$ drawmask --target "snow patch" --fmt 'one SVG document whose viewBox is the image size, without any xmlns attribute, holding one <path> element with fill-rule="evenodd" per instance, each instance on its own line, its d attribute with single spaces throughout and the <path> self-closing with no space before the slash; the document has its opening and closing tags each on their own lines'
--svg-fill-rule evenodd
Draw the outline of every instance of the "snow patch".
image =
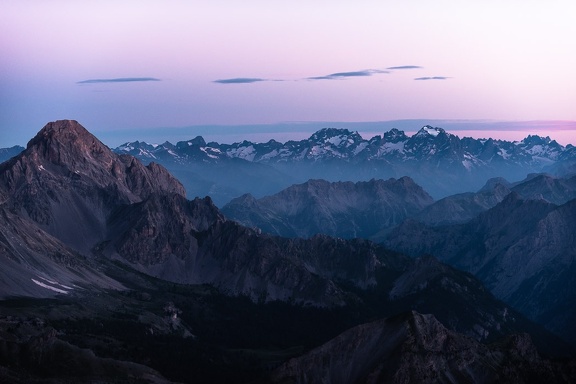
<svg viewBox="0 0 576 384">
<path fill-rule="evenodd" d="M 443 129 L 438 128 L 434 128 L 429 126 L 424 126 L 417 134 L 417 136 L 422 136 L 427 134 L 432 136 L 435 137 L 439 135 L 442 130 Z"/>
<path fill-rule="evenodd" d="M 270 152 L 262 156 L 261 155 L 261 160 L 267 160 L 276 157 L 279 153 L 279 151 L 278 150 L 274 150 Z M 286 152 L 285 150 L 284 152 Z"/>
<path fill-rule="evenodd" d="M 72 291 L 73 287 L 70 287 L 52 280 L 40 276 L 36 276 L 39 278 L 53 285 L 57 285 L 61 287 Z"/>
<path fill-rule="evenodd" d="M 339 146 L 347 139 L 346 136 L 336 136 L 328 139 L 327 142 L 333 145 L 338 146 Z"/>
<path fill-rule="evenodd" d="M 235 157 L 243 159 L 249 161 L 253 161 L 256 154 L 256 153 L 255 149 L 253 145 L 251 145 L 247 147 L 241 147 L 234 149 L 232 149 L 228 151 L 228 155 L 231 157 Z"/>
<path fill-rule="evenodd" d="M 499 155 L 504 159 L 509 159 L 510 157 L 510 156 L 509 152 L 503 149 L 501 149 L 498 151 L 498 155 Z"/>
<path fill-rule="evenodd" d="M 361 142 L 354 150 L 354 155 L 356 155 L 363 151 L 368 145 L 368 143 L 366 142 Z"/>
<path fill-rule="evenodd" d="M 199 149 L 206 154 L 209 157 L 213 159 L 218 159 L 218 156 L 213 154 L 211 149 L 211 147 L 209 152 L 209 148 L 203 147 L 202 147 Z"/>
<path fill-rule="evenodd" d="M 395 151 L 398 152 L 404 152 L 404 150 L 405 142 L 401 141 L 400 142 L 394 143 L 387 142 L 382 146 L 380 148 L 379 154 L 386 153 L 390 153 Z"/>
<path fill-rule="evenodd" d="M 55 292 L 64 294 L 68 294 L 69 293 L 65 290 L 51 286 L 49 285 L 34 279 L 31 279 L 34 283 L 44 288 L 51 290 Z"/>
<path fill-rule="evenodd" d="M 38 170 L 42 171 L 46 169 L 42 166 L 44 165 L 39 165 L 38 168 Z"/>
</svg>

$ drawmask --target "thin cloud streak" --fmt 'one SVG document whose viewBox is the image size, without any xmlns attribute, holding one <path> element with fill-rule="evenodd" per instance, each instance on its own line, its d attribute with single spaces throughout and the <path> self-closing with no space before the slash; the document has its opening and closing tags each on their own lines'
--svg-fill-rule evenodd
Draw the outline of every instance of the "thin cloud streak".
<svg viewBox="0 0 576 384">
<path fill-rule="evenodd" d="M 77 84 L 85 84 L 108 83 L 114 83 L 137 82 L 161 81 L 160 79 L 149 77 L 131 77 L 127 78 L 123 78 L 101 79 L 92 79 L 80 81 L 77 82 Z"/>
<path fill-rule="evenodd" d="M 405 65 L 403 66 L 397 66 L 389 67 L 386 69 L 391 70 L 397 70 L 414 69 L 421 69 L 424 67 L 412 65 Z"/>
<path fill-rule="evenodd" d="M 259 78 L 232 78 L 230 79 L 221 79 L 212 81 L 215 83 L 224 84 L 247 84 L 259 82 L 270 81 L 270 80 Z"/>
<path fill-rule="evenodd" d="M 343 79 L 351 77 L 364 77 L 371 76 L 375 74 L 380 74 L 389 73 L 389 71 L 373 69 L 356 71 L 346 72 L 341 72 L 330 74 L 325 76 L 311 77 L 305 78 L 308 80 L 332 80 Z"/>
<path fill-rule="evenodd" d="M 424 81 L 431 80 L 446 80 L 451 78 L 449 77 L 439 76 L 436 76 L 432 77 L 424 77 L 414 78 L 414 80 Z"/>
</svg>

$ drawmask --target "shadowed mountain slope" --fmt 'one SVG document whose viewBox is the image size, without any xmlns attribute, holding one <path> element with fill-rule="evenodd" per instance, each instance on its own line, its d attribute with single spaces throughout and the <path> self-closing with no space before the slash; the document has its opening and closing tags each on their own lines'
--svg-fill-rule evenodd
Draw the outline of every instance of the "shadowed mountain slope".
<svg viewBox="0 0 576 384">
<path fill-rule="evenodd" d="M 386 245 L 392 248 L 412 255 L 430 254 L 459 268 L 473 273 L 497 296 L 528 316 L 571 340 L 576 340 L 576 335 L 571 325 L 576 315 L 576 288 L 573 277 L 576 266 L 576 199 L 559 206 L 543 200 L 524 199 L 514 192 L 497 205 L 466 224 L 432 227 L 413 221 L 406 221 L 389 235 Z"/>
<path fill-rule="evenodd" d="M 257 227 L 268 233 L 289 237 L 309 237 L 317 233 L 346 238 L 362 237 L 368 238 L 380 231 L 396 226 L 406 218 L 414 215 L 433 202 L 431 197 L 408 177 L 398 179 L 380 180 L 371 180 L 367 182 L 338 182 L 332 183 L 322 180 L 311 180 L 303 184 L 291 186 L 275 195 L 262 198 L 257 200 L 248 195 L 237 198 L 222 208 L 222 212 L 228 217 L 245 225 Z"/>
<path fill-rule="evenodd" d="M 463 223 L 474 218 L 479 214 L 497 205 L 512 191 L 517 193 L 525 199 L 540 199 L 559 205 L 566 203 L 576 197 L 576 177 L 563 178 L 545 174 L 530 174 L 523 180 L 511 183 L 501 178 L 490 179 L 482 189 L 475 193 L 466 193 L 449 196 L 438 201 L 425 208 L 413 218 L 424 223 L 432 225 L 439 225 Z"/>
</svg>

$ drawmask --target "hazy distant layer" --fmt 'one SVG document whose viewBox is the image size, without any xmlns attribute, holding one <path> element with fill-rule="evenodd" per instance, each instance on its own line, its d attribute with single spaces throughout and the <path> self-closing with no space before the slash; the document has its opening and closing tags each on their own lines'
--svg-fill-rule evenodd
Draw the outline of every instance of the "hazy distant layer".
<svg viewBox="0 0 576 384">
<path fill-rule="evenodd" d="M 401 120 L 377 122 L 290 122 L 275 124 L 249 125 L 213 125 L 143 129 L 134 129 L 110 132 L 106 131 L 99 133 L 99 138 L 110 147 L 115 147 L 127 142 L 138 140 L 150 143 L 162 143 L 166 141 L 175 142 L 188 140 L 200 135 L 208 142 L 212 141 L 229 144 L 246 140 L 254 142 L 266 142 L 272 139 L 281 142 L 304 139 L 320 129 L 329 127 L 338 128 L 343 128 L 358 132 L 365 138 L 370 138 L 376 135 L 381 135 L 393 128 L 403 130 L 409 135 L 416 133 L 421 127 L 427 124 L 443 128 L 447 131 L 460 137 L 487 138 L 501 139 L 510 141 L 521 140 L 527 136 L 536 134 L 543 137 L 547 136 L 563 145 L 576 144 L 576 121 L 513 121 L 507 122 L 487 121 L 429 120 L 420 119 L 416 120 Z"/>
</svg>

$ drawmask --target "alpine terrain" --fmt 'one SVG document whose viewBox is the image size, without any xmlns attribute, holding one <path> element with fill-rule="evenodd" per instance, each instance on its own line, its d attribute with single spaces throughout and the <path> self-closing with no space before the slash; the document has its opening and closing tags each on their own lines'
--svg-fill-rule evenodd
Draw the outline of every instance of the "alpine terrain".
<svg viewBox="0 0 576 384">
<path fill-rule="evenodd" d="M 208 195 L 220 206 L 247 192 L 258 198 L 276 193 L 294 184 L 306 182 L 310 179 L 322 179 L 333 182 L 410 177 L 436 199 L 457 193 L 477 191 L 491 178 L 500 177 L 513 181 L 524 179 L 527 174 L 547 172 L 559 176 L 576 174 L 576 148 L 572 145 L 563 146 L 548 137 L 531 135 L 518 142 L 489 139 L 460 138 L 438 127 L 424 126 L 410 138 L 402 131 L 394 129 L 368 139 L 346 129 L 326 128 L 315 133 L 307 139 L 282 143 L 272 140 L 262 144 L 245 141 L 232 144 L 206 143 L 202 136 L 172 144 L 168 142 L 158 145 L 139 142 L 126 143 L 114 149 L 115 152 L 134 155 L 146 163 L 153 161 L 162 164 L 179 177 L 188 190 L 189 197 Z"/>
<path fill-rule="evenodd" d="M 278 237 L 227 219 L 208 197 L 187 199 L 184 186 L 161 165 L 151 162 L 144 166 L 136 157 L 111 151 L 75 120 L 48 122 L 22 151 L 0 165 L 0 381 L 21 383 L 86 382 L 263 382 L 337 377 L 363 382 L 403 381 L 406 377 L 423 378 L 429 371 L 446 382 L 511 380 L 516 382 L 546 376 L 549 382 L 573 382 L 576 377 L 573 346 L 539 325 L 494 297 L 477 278 L 428 256 L 412 258 L 365 239 L 343 239 L 320 234 L 307 238 Z M 570 265 L 571 201 L 561 206 L 538 200 L 527 201 L 513 194 L 466 225 L 475 225 L 474 236 L 489 236 L 507 223 L 501 216 L 529 211 L 532 223 L 520 231 L 506 231 L 490 243 L 498 247 L 539 247 L 528 234 L 538 230 L 555 260 L 533 250 L 528 260 Z M 367 203 L 373 194 L 398 202 L 370 207 L 380 214 L 368 218 L 389 227 L 433 203 L 432 199 L 408 177 L 389 180 L 341 184 L 359 201 L 348 201 L 349 210 L 369 211 Z M 522 298 L 542 293 L 535 281 L 552 288 L 556 281 L 548 277 L 562 270 L 536 268 L 530 263 L 523 264 L 523 276 L 508 283 L 501 280 L 515 260 L 512 253 L 496 270 L 493 281 L 474 271 L 494 293 L 523 309 Z M 571 315 L 554 302 L 544 309 L 555 316 L 560 329 L 544 321 L 550 331 L 562 330 Z M 451 143 L 459 140 L 443 131 L 425 128 L 419 140 L 446 140 Z M 308 188 L 341 200 L 346 195 L 319 181 L 310 181 Z M 312 140 L 346 148 L 348 144 L 334 139 L 334 131 L 320 131 Z M 200 140 L 197 155 L 224 159 L 226 151 L 209 150 Z M 358 220 L 327 210 L 324 220 Z M 348 373 L 341 375 L 331 368 L 330 361 L 343 370 L 342 356 L 346 356 Z M 488 268 L 495 264 L 481 253 L 475 255 Z M 448 226 L 453 240 L 465 236 Z M 435 235 L 417 246 L 434 245 Z M 448 251 L 437 256 L 453 263 Z M 466 259 L 456 266 L 467 268 Z M 496 221 L 501 227 L 485 226 Z M 571 286 L 565 285 L 568 299 Z"/>
</svg>

